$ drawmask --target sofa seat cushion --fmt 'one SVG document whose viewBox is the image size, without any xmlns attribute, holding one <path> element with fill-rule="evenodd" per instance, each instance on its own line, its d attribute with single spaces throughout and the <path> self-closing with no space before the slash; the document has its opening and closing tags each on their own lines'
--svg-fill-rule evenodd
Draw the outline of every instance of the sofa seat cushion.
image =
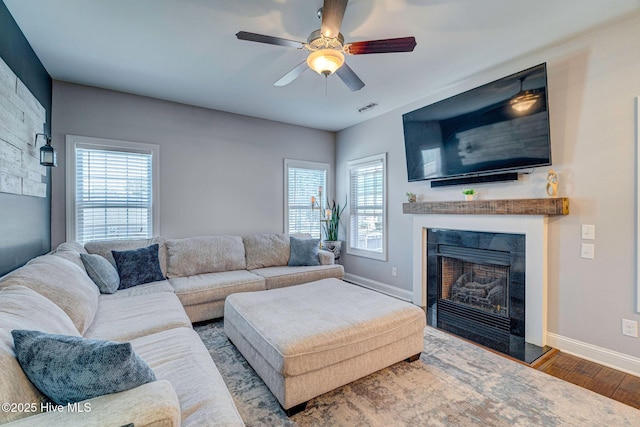
<svg viewBox="0 0 640 427">
<path fill-rule="evenodd" d="M 29 329 L 58 334 L 80 336 L 74 324 L 64 311 L 54 303 L 30 288 L 17 286 L 8 286 L 0 290 L 0 371 L 1 375 L 0 402 L 32 402 L 37 404 L 37 412 L 40 412 L 40 402 L 45 401 L 45 397 L 29 380 L 17 360 L 11 331 L 15 329 Z M 25 412 L 2 412 L 0 414 L 0 424 L 33 414 Z"/>
<path fill-rule="evenodd" d="M 54 255 L 44 255 L 31 260 L 28 264 L 6 275 L 0 282 L 0 288 L 12 285 L 21 285 L 31 288 L 56 304 L 69 316 L 80 333 L 84 334 L 93 321 L 98 305 L 99 289 L 89 277 L 84 269 L 65 259 Z"/>
<path fill-rule="evenodd" d="M 288 267 L 290 266 L 276 267 L 270 267 L 252 270 L 251 272 L 266 278 L 266 290 L 301 284 L 323 279 L 330 278 L 342 279 L 344 275 L 344 269 L 342 265 L 336 264 L 331 265 L 309 266 Z"/>
<path fill-rule="evenodd" d="M 154 244 L 159 244 L 158 255 L 158 259 L 162 273 L 165 277 L 167 273 L 167 260 L 165 239 L 162 237 L 155 237 L 148 239 L 120 239 L 101 241 L 93 241 L 85 243 L 84 247 L 87 252 L 93 254 L 98 254 L 104 257 L 116 268 L 115 260 L 112 254 L 112 250 L 121 251 L 133 250 L 148 247 Z"/>
<path fill-rule="evenodd" d="M 333 279 L 326 279 L 317 282 L 251 294 L 237 294 L 229 296 L 225 303 L 225 332 L 229 326 L 239 333 L 269 364 L 273 369 L 284 377 L 300 375 L 327 367 L 381 348 L 411 336 L 418 336 L 418 349 L 422 346 L 422 332 L 426 322 L 424 312 L 417 306 L 374 291 Z"/>
<path fill-rule="evenodd" d="M 174 293 L 174 290 L 167 279 L 160 281 L 152 282 L 125 289 L 119 290 L 112 294 L 101 294 L 99 298 L 100 301 L 110 299 L 126 298 L 134 296 L 154 294 L 156 293 L 165 292 Z"/>
<path fill-rule="evenodd" d="M 244 243 L 246 255 L 246 270 L 252 270 L 266 267 L 279 266 L 287 266 L 290 256 L 290 245 L 289 236 L 284 234 L 260 234 L 256 235 L 246 236 L 242 238 Z"/>
<path fill-rule="evenodd" d="M 223 300 L 230 294 L 238 292 L 247 292 L 261 290 L 265 289 L 265 281 L 263 277 L 251 273 L 245 270 L 231 271 L 196 275 L 187 277 L 171 278 L 168 280 L 174 289 L 176 294 L 184 306 L 189 306 L 202 303 Z"/>
<path fill-rule="evenodd" d="M 186 315 L 182 306 L 176 295 L 167 291 L 153 294 L 134 296 L 127 298 L 118 298 L 102 299 L 94 322 L 84 335 L 86 338 L 111 340 L 122 342 L 161 331 L 181 327 L 191 327 L 191 323 Z"/>
<path fill-rule="evenodd" d="M 179 239 L 170 239 L 166 240 L 168 269 L 167 273 L 168 277 L 182 277 L 202 274 L 246 269 L 245 250 L 241 236 L 204 236 Z"/>
<path fill-rule="evenodd" d="M 131 342 L 136 353 L 150 365 L 159 380 L 168 380 L 173 385 L 180 402 L 183 427 L 211 425 L 230 426 L 243 426 L 244 424 L 236 408 L 232 398 L 221 376 L 211 358 L 206 348 L 196 333 L 192 329 L 182 328 L 176 328 L 132 340 Z"/>
</svg>

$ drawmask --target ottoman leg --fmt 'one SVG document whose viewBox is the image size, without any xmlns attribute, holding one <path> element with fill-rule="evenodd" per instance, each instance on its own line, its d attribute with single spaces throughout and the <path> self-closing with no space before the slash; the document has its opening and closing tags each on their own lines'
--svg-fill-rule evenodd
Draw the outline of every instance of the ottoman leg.
<svg viewBox="0 0 640 427">
<path fill-rule="evenodd" d="M 288 409 L 283 409 L 288 418 L 296 414 L 305 410 L 306 409 L 307 401 L 302 403 L 294 406 Z"/>
<path fill-rule="evenodd" d="M 411 363 L 417 361 L 420 357 L 421 353 L 418 353 L 418 354 L 411 356 L 408 358 L 404 360 L 408 362 L 409 363 Z"/>
</svg>

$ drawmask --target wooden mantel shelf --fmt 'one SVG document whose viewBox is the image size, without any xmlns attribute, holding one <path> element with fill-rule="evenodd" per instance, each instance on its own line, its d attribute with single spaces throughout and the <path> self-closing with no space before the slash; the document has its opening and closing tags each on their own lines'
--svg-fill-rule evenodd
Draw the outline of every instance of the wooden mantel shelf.
<svg viewBox="0 0 640 427">
<path fill-rule="evenodd" d="M 416 202 L 403 204 L 403 214 L 457 214 L 480 215 L 569 215 L 569 198 L 542 198 L 540 199 L 519 199 L 497 200 L 452 201 Z"/>
</svg>

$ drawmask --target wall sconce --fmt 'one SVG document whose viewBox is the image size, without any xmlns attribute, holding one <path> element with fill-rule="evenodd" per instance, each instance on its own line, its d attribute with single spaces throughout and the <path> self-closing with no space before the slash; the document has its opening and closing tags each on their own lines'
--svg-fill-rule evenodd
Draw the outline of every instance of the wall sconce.
<svg viewBox="0 0 640 427">
<path fill-rule="evenodd" d="M 41 136 L 45 137 L 46 144 L 40 148 L 40 163 L 42 166 L 57 167 L 57 153 L 56 149 L 51 146 L 51 137 L 43 133 L 36 133 L 35 138 L 35 145 L 37 148 L 38 141 L 38 137 Z"/>
</svg>

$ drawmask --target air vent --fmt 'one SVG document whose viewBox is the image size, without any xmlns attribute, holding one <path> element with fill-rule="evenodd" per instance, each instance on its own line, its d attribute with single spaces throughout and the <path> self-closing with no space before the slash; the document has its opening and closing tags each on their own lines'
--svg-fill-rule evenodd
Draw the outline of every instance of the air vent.
<svg viewBox="0 0 640 427">
<path fill-rule="evenodd" d="M 378 104 L 374 102 L 372 102 L 358 109 L 359 114 L 360 113 L 363 113 L 374 108 L 378 106 Z"/>
</svg>

